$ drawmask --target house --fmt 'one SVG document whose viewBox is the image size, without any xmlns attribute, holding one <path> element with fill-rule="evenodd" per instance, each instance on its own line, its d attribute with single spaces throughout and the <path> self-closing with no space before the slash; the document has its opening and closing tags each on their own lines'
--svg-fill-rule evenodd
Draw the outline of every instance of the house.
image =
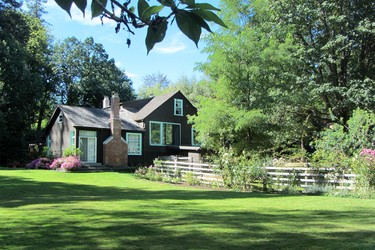
<svg viewBox="0 0 375 250">
<path fill-rule="evenodd" d="M 103 101 L 103 109 L 61 105 L 57 106 L 47 126 L 47 145 L 56 157 L 61 156 L 66 148 L 73 146 L 81 150 L 81 161 L 88 164 L 102 164 L 117 167 L 144 165 L 151 164 L 157 156 L 176 155 L 196 155 L 200 148 L 195 139 L 195 132 L 188 120 L 187 116 L 196 114 L 197 110 L 181 92 L 177 91 L 169 94 L 144 99 L 121 103 L 117 93 L 113 93 L 111 100 L 106 96 Z"/>
</svg>

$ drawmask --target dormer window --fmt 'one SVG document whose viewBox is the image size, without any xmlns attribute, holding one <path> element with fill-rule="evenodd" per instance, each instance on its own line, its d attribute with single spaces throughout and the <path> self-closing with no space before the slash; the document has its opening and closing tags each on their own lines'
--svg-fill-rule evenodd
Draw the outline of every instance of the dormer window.
<svg viewBox="0 0 375 250">
<path fill-rule="evenodd" d="M 174 99 L 174 115 L 179 116 L 183 116 L 183 100 L 181 99 Z"/>
</svg>

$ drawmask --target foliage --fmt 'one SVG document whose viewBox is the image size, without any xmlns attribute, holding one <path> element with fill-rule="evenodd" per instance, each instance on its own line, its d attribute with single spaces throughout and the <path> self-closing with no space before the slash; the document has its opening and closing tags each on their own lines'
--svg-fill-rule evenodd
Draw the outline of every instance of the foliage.
<svg viewBox="0 0 375 250">
<path fill-rule="evenodd" d="M 267 175 L 266 171 L 264 167 L 267 160 L 262 158 L 258 155 L 244 152 L 241 156 L 236 156 L 232 150 L 224 151 L 220 156 L 218 163 L 223 177 L 224 183 L 227 187 L 243 190 L 249 190 L 265 188 L 262 185 L 267 182 Z"/>
<path fill-rule="evenodd" d="M 76 146 L 71 146 L 67 148 L 66 148 L 63 153 L 63 156 L 66 157 L 73 156 L 77 156 L 81 155 L 81 151 L 80 149 L 75 147 Z"/>
<path fill-rule="evenodd" d="M 201 184 L 200 180 L 196 177 L 195 177 L 193 173 L 189 172 L 187 172 L 184 177 L 187 184 L 192 186 L 196 186 Z"/>
<path fill-rule="evenodd" d="M 59 81 L 56 89 L 57 101 L 64 104 L 97 107 L 102 107 L 103 96 L 110 96 L 113 91 L 119 92 L 119 96 L 122 101 L 128 101 L 134 99 L 134 95 L 131 80 L 115 65 L 115 61 L 109 58 L 102 44 L 95 43 L 93 38 L 87 38 L 82 42 L 74 37 L 70 37 L 55 45 L 53 58 L 54 64 L 54 72 Z"/>
<path fill-rule="evenodd" d="M 374 50 L 375 42 L 373 6 L 372 1 L 358 1 L 332 0 L 324 1 L 282 0 L 271 2 L 271 11 L 274 15 L 275 24 L 290 28 L 295 44 L 300 48 L 293 52 L 292 56 L 300 61 L 297 83 L 305 86 L 306 91 L 310 91 L 314 99 L 319 98 L 324 105 L 319 108 L 320 112 L 316 113 L 322 122 L 328 117 L 335 122 L 341 122 L 345 124 L 351 115 L 352 111 L 358 107 L 374 110 L 375 77 Z"/>
<path fill-rule="evenodd" d="M 65 157 L 63 163 L 61 165 L 61 169 L 63 169 L 65 171 L 71 171 L 79 169 L 81 166 L 81 164 L 80 159 L 76 156 L 67 156 L 69 157 Z"/>
<path fill-rule="evenodd" d="M 81 168 L 81 164 L 80 159 L 76 156 L 68 156 L 66 157 L 58 158 L 54 160 L 50 166 L 50 169 L 56 170 L 57 169 L 61 169 L 64 171 L 72 171 L 77 170 Z"/>
<path fill-rule="evenodd" d="M 120 31 L 122 24 L 129 33 L 134 34 L 130 26 L 138 28 L 148 27 L 145 41 L 148 54 L 155 44 L 164 40 L 168 26 L 169 20 L 176 21 L 177 25 L 182 32 L 198 46 L 201 34 L 203 28 L 211 33 L 211 30 L 206 21 L 213 22 L 224 27 L 224 22 L 213 12 L 220 10 L 208 3 L 195 3 L 195 0 L 184 1 L 164 0 L 158 0 L 158 5 L 151 5 L 145 0 L 137 0 L 137 6 L 131 6 L 131 0 L 126 1 L 122 4 L 113 0 L 106 1 L 92 0 L 91 5 L 92 18 L 98 17 L 111 19 L 117 23 L 116 32 Z M 88 0 L 55 0 L 59 6 L 70 14 L 70 8 L 74 2 L 84 15 Z M 170 13 L 164 16 L 162 10 L 170 8 Z M 130 46 L 131 42 L 129 38 L 126 43 Z M 107 6 L 107 2 L 110 3 L 110 8 Z"/>
<path fill-rule="evenodd" d="M 375 187 L 375 150 L 368 149 L 364 148 L 360 153 L 358 158 L 355 159 L 352 164 L 353 171 L 357 174 L 356 183 L 356 188 L 360 189 L 364 189 L 366 190 Z"/>
<path fill-rule="evenodd" d="M 46 58 L 49 52 L 48 47 L 48 39 L 47 32 L 40 20 L 24 13 L 17 9 L 18 5 L 12 5 L 12 1 L 7 1 L 0 5 L 0 101 L 0 162 L 4 162 L 8 159 L 15 159 L 22 160 L 26 159 L 26 152 L 27 142 L 36 138 L 30 138 L 30 125 L 36 121 L 39 107 L 39 101 L 44 89 L 45 79 L 43 72 L 48 72 L 48 63 Z M 7 3 L 11 3 L 11 8 Z"/>
<path fill-rule="evenodd" d="M 347 126 L 338 124 L 334 124 L 320 133 L 318 137 L 313 144 L 317 150 L 314 155 L 319 159 L 325 158 L 328 160 L 335 160 L 335 154 L 337 153 L 346 155 L 350 157 L 359 153 L 362 148 L 368 148 L 372 146 L 375 141 L 375 113 L 359 109 L 356 109 L 353 114 L 347 122 Z M 343 159 L 337 159 L 338 163 Z"/>
<path fill-rule="evenodd" d="M 55 158 L 50 166 L 50 168 L 54 170 L 62 168 L 61 167 L 61 166 L 64 162 L 64 158 L 56 158 L 56 160 Z"/>
<path fill-rule="evenodd" d="M 24 167 L 27 169 L 50 169 L 51 161 L 49 158 L 38 158 L 29 163 Z"/>
</svg>

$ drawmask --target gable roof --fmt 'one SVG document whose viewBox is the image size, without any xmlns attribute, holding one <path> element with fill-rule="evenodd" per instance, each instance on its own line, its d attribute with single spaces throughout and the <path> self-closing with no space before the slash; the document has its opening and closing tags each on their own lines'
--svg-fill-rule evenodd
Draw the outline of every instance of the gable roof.
<svg viewBox="0 0 375 250">
<path fill-rule="evenodd" d="M 172 97 L 178 93 L 182 93 L 180 91 L 177 91 L 169 93 L 162 95 L 149 98 L 135 101 L 129 104 L 127 103 L 122 103 L 123 107 L 134 113 L 133 119 L 136 121 L 141 121 Z"/>
<path fill-rule="evenodd" d="M 60 109 L 66 117 L 72 122 L 73 126 L 78 127 L 97 128 L 110 129 L 110 108 L 104 109 L 73 106 L 64 105 L 60 105 L 56 108 L 55 113 Z M 122 130 L 144 131 L 144 129 L 136 122 L 131 118 L 131 113 L 124 109 L 120 109 L 121 127 Z"/>
</svg>

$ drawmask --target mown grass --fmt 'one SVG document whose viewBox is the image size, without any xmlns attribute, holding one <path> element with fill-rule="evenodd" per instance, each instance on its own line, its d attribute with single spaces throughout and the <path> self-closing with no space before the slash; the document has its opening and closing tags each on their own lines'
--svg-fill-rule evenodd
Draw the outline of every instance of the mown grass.
<svg viewBox="0 0 375 250">
<path fill-rule="evenodd" d="M 65 173 L 41 170 L 0 170 L 0 249 L 375 249 L 375 200 L 367 200 L 317 196 L 292 196 L 271 194 L 208 190 L 146 181 L 137 179 L 132 174 L 116 173 Z"/>
</svg>

